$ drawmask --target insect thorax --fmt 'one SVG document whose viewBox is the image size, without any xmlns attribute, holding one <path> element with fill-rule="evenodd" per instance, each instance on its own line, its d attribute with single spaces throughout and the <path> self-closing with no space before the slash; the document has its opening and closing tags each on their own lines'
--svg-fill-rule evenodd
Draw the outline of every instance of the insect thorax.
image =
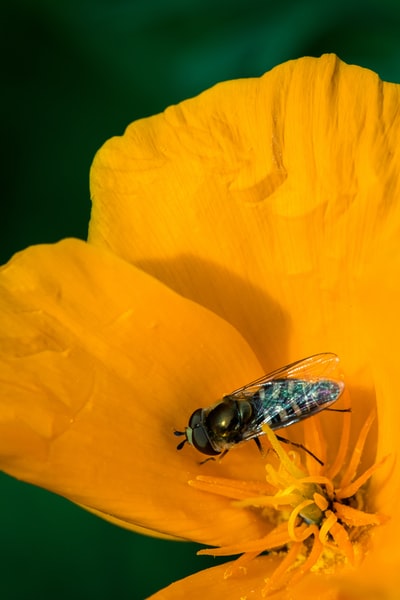
<svg viewBox="0 0 400 600">
<path fill-rule="evenodd" d="M 253 408 L 250 402 L 246 400 L 239 401 L 229 396 L 225 396 L 222 401 L 212 408 L 206 417 L 206 425 L 214 443 L 232 444 L 242 441 L 242 437 L 241 433 L 246 425 L 251 419 L 253 414 Z"/>
</svg>

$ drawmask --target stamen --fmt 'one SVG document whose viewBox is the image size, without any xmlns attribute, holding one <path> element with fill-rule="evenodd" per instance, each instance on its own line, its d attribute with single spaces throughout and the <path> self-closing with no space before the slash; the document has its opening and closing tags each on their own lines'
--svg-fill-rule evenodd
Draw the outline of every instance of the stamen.
<svg viewBox="0 0 400 600">
<path fill-rule="evenodd" d="M 266 585 L 262 591 L 262 596 L 265 596 L 272 588 L 279 587 L 280 581 L 285 575 L 289 569 L 293 566 L 298 556 L 302 546 L 302 542 L 296 542 L 292 544 L 292 545 L 287 554 L 279 566 L 268 580 L 266 580 Z"/>
<path fill-rule="evenodd" d="M 277 489 L 265 482 L 242 481 L 203 475 L 198 475 L 195 480 L 189 480 L 188 484 L 193 487 L 202 491 L 211 492 L 215 494 L 237 500 L 248 499 L 249 495 L 257 495 L 258 498 L 261 494 L 271 494 L 276 492 Z"/>
<path fill-rule="evenodd" d="M 314 493 L 313 498 L 316 505 L 320 510 L 322 512 L 326 511 L 327 507 L 328 509 L 329 504 L 326 498 L 322 495 L 318 493 Z"/>
<path fill-rule="evenodd" d="M 243 554 L 232 564 L 230 564 L 224 573 L 224 579 L 227 579 L 235 575 L 242 573 L 246 574 L 247 570 L 247 564 L 257 557 L 261 553 L 258 551 L 254 552 L 247 552 Z"/>
<path fill-rule="evenodd" d="M 337 545 L 342 551 L 350 563 L 350 564 L 354 565 L 355 558 L 353 546 L 346 531 L 343 526 L 336 521 L 329 530 L 334 540 Z"/>
<path fill-rule="evenodd" d="M 291 539 L 287 530 L 287 523 L 282 523 L 264 537 L 259 539 L 240 543 L 233 545 L 209 549 L 203 549 L 197 552 L 198 555 L 225 556 L 240 554 L 248 552 L 255 552 L 259 554 L 265 550 L 281 548 L 290 543 Z"/>
<path fill-rule="evenodd" d="M 332 465 L 327 467 L 325 475 L 332 481 L 337 475 L 345 462 L 345 461 L 349 446 L 350 435 L 351 425 L 351 413 L 349 412 L 343 414 L 343 417 L 341 433 L 341 438 L 337 448 L 337 451 L 335 459 Z"/>
<path fill-rule="evenodd" d="M 337 502 L 333 502 L 333 507 L 338 518 L 350 526 L 358 527 L 372 525 L 379 525 L 384 523 L 389 519 L 383 515 L 380 515 L 376 513 L 368 513 Z"/>
<path fill-rule="evenodd" d="M 297 581 L 310 570 L 332 569 L 332 564 L 348 563 L 355 566 L 355 548 L 359 559 L 365 549 L 365 536 L 360 537 L 368 527 L 380 525 L 386 521 L 386 517 L 365 512 L 359 508 L 361 495 L 357 493 L 373 474 L 385 462 L 385 458 L 371 466 L 360 477 L 355 478 L 367 437 L 374 419 L 374 413 L 370 414 L 362 427 L 339 487 L 333 479 L 339 473 L 347 455 L 350 436 L 350 413 L 344 413 L 341 439 L 336 458 L 330 466 L 320 467 L 306 455 L 304 459 L 309 468 L 308 472 L 303 466 L 300 454 L 296 451 L 285 451 L 272 430 L 266 426 L 262 427 L 274 452 L 272 459 L 266 465 L 266 481 L 262 482 L 232 480 L 213 476 L 202 475 L 189 482 L 192 487 L 230 499 L 235 507 L 260 511 L 260 516 L 266 519 L 266 527 L 276 525 L 267 534 L 257 539 L 218 548 L 201 550 L 197 554 L 217 556 L 242 555 L 232 564 L 227 567 L 224 577 L 246 572 L 248 563 L 263 552 L 286 554 L 279 566 L 267 581 L 262 591 L 262 596 Z M 327 458 L 326 448 L 319 423 L 310 424 L 307 441 L 323 459 Z M 350 504 L 342 504 L 342 499 L 349 499 Z M 363 544 L 357 543 L 362 538 Z"/>
<path fill-rule="evenodd" d="M 310 419 L 304 426 L 305 440 L 305 447 L 313 449 L 313 454 L 324 464 L 326 463 L 327 449 L 319 415 L 315 415 L 314 419 Z M 305 458 L 306 460 L 306 466 L 309 473 L 319 473 L 321 470 L 321 465 L 310 456 L 307 454 Z"/>
<path fill-rule="evenodd" d="M 328 510 L 325 513 L 326 517 L 327 517 L 324 521 L 319 531 L 319 537 L 320 541 L 324 544 L 326 541 L 327 536 L 331 528 L 337 520 L 337 518 L 332 511 Z"/>
<path fill-rule="evenodd" d="M 290 583 L 294 584 L 307 572 L 314 566 L 323 553 L 324 547 L 318 536 L 318 528 L 314 524 L 313 529 L 314 542 L 311 551 L 304 564 L 300 566 L 298 570 L 293 574 L 290 580 Z"/>
<path fill-rule="evenodd" d="M 342 478 L 340 487 L 344 487 L 348 485 L 352 480 L 357 470 L 362 454 L 366 440 L 368 434 L 376 415 L 375 410 L 373 410 L 369 415 L 364 423 L 362 428 L 360 432 L 352 454 L 351 459 L 347 468 Z"/>
<path fill-rule="evenodd" d="M 373 465 L 368 469 L 357 479 L 352 483 L 346 487 L 336 490 L 336 497 L 339 499 L 343 499 L 348 498 L 355 495 L 361 486 L 371 477 L 373 473 L 377 470 L 385 463 L 389 456 L 385 456 L 385 457 Z"/>
<path fill-rule="evenodd" d="M 250 498 L 234 503 L 235 506 L 242 507 L 251 506 L 258 507 L 262 507 L 271 506 L 275 508 L 290 506 L 294 505 L 298 502 L 299 498 L 299 494 L 283 494 L 285 495 L 267 496 L 262 496 Z"/>
<path fill-rule="evenodd" d="M 266 435 L 273 449 L 274 449 L 286 471 L 295 478 L 300 477 L 304 475 L 303 471 L 296 467 L 293 461 L 291 461 L 289 456 L 283 449 L 276 436 L 268 425 L 264 424 L 262 427 L 263 431 Z"/>
<path fill-rule="evenodd" d="M 304 523 L 298 527 L 295 526 L 297 518 L 302 511 L 308 506 L 314 504 L 314 500 L 305 500 L 296 507 L 292 512 L 289 518 L 287 527 L 290 536 L 292 540 L 297 541 L 303 541 L 311 535 L 310 530 L 311 528 Z"/>
<path fill-rule="evenodd" d="M 298 480 L 299 484 L 311 483 L 312 484 L 318 484 L 326 487 L 327 493 L 330 497 L 333 497 L 334 491 L 334 486 L 332 481 L 328 477 L 321 475 L 310 476 L 304 477 Z"/>
</svg>

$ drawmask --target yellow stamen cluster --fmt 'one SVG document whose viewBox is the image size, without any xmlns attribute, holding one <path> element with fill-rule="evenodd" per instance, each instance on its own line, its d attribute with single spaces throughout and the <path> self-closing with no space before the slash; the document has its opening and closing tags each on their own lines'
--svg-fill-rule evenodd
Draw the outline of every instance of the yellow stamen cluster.
<svg viewBox="0 0 400 600">
<path fill-rule="evenodd" d="M 350 412 L 343 416 L 343 427 L 337 454 L 331 465 L 321 466 L 308 455 L 305 460 L 307 468 L 302 464 L 299 452 L 286 452 L 269 426 L 264 426 L 264 432 L 274 452 L 268 452 L 266 467 L 266 482 L 239 481 L 207 476 L 199 476 L 189 484 L 199 489 L 231 498 L 237 507 L 259 509 L 270 527 L 268 533 L 259 539 L 220 548 L 203 550 L 198 553 L 216 556 L 241 555 L 225 573 L 225 578 L 244 570 L 249 562 L 263 552 L 278 553 L 284 557 L 279 566 L 267 580 L 263 589 L 264 594 L 299 580 L 307 571 L 327 571 L 342 564 L 356 565 L 362 558 L 368 538 L 365 534 L 369 527 L 383 523 L 387 519 L 381 515 L 364 512 L 361 508 L 365 491 L 361 488 L 386 459 L 377 462 L 357 477 L 357 472 L 367 437 L 374 419 L 373 413 L 366 419 L 343 472 L 341 468 L 347 458 L 350 435 Z M 326 444 L 316 418 L 310 420 L 314 438 L 320 440 L 318 447 L 322 456 L 326 456 Z"/>
</svg>

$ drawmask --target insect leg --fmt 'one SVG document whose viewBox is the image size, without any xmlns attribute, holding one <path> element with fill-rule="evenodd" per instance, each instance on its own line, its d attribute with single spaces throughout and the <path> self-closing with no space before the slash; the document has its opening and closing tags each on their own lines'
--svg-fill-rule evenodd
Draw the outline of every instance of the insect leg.
<svg viewBox="0 0 400 600">
<path fill-rule="evenodd" d="M 257 437 L 253 437 L 254 441 L 258 449 L 262 456 L 264 456 L 264 450 L 261 443 L 260 439 Z"/>
<path fill-rule="evenodd" d="M 214 461 L 218 460 L 218 462 L 228 453 L 229 449 L 226 449 L 222 451 L 222 453 L 217 457 L 219 458 L 212 457 L 214 456 L 209 457 L 198 463 L 200 465 L 202 465 L 208 462 L 209 461 Z"/>
<path fill-rule="evenodd" d="M 286 443 L 301 449 L 311 456 L 312 457 L 322 466 L 324 466 L 324 464 L 319 458 L 303 445 L 304 444 L 294 442 L 278 435 L 277 434 L 277 439 L 281 442 Z"/>
</svg>

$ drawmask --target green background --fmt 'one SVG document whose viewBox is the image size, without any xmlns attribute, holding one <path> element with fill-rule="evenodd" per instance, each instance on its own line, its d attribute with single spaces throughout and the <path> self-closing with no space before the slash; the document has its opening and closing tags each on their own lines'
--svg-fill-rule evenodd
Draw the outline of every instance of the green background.
<svg viewBox="0 0 400 600">
<path fill-rule="evenodd" d="M 325 52 L 334 52 L 347 62 L 371 68 L 387 81 L 400 82 L 400 0 L 322 2 L 318 0 L 129 0 L 2 0 L 0 15 L 2 102 L 2 178 L 0 236 L 0 260 L 5 263 L 13 253 L 31 244 L 56 241 L 69 236 L 85 238 L 89 216 L 88 172 L 94 153 L 107 138 L 121 133 L 130 121 L 161 111 L 168 105 L 194 95 L 221 80 L 258 75 L 284 61 L 306 55 L 318 56 Z M 111 598 L 141 600 L 171 582 L 216 562 L 194 555 L 198 546 L 146 538 L 109 525 L 58 497 L 0 474 L 0 596 L 1 600 Z"/>
</svg>

